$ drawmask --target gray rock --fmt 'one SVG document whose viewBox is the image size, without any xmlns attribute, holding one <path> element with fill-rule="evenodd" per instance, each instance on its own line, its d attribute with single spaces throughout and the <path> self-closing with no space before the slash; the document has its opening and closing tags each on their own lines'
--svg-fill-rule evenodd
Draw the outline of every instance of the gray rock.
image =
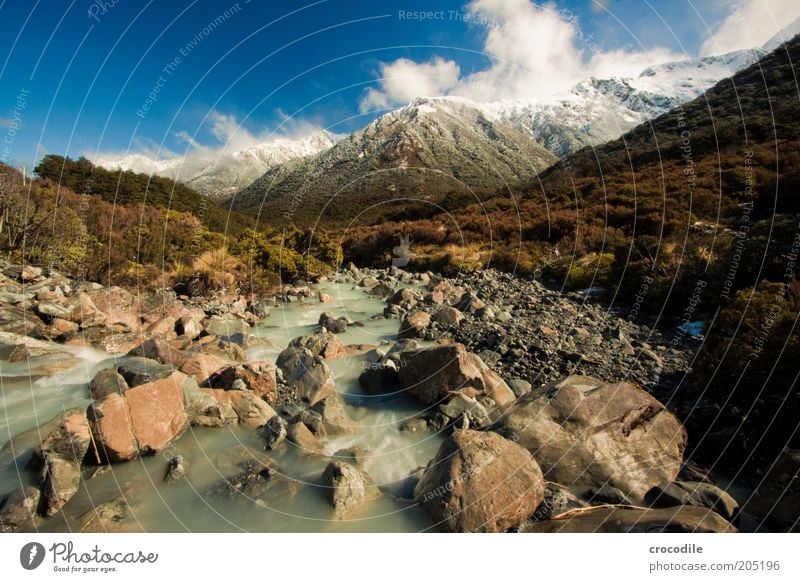
<svg viewBox="0 0 800 582">
<path fill-rule="evenodd" d="M 261 428 L 259 433 L 265 442 L 265 448 L 272 450 L 276 449 L 285 439 L 287 435 L 287 423 L 278 414 L 272 418 Z"/>
<path fill-rule="evenodd" d="M 186 477 L 186 466 L 183 458 L 180 454 L 168 460 L 166 472 L 164 479 L 165 483 L 173 483 Z"/>
<path fill-rule="evenodd" d="M 131 357 L 117 367 L 117 372 L 123 377 L 127 384 L 131 388 L 165 378 L 172 374 L 174 370 L 172 366 L 161 364 L 158 361 L 139 357 Z"/>
<path fill-rule="evenodd" d="M 128 386 L 124 378 L 113 368 L 99 370 L 89 384 L 89 388 L 92 398 L 96 400 L 100 400 L 109 394 L 116 393 L 120 394 L 127 390 Z"/>
<path fill-rule="evenodd" d="M 681 465 L 686 443 L 686 431 L 677 418 L 644 390 L 629 384 L 605 384 L 591 378 L 573 377 L 539 388 L 519 398 L 505 412 L 495 428 L 533 453 L 548 479 L 566 485 L 583 485 L 597 487 L 608 485 L 618 488 L 638 503 L 653 486 L 674 479 Z"/>
<path fill-rule="evenodd" d="M 322 476 L 322 485 L 327 488 L 327 495 L 334 508 L 334 515 L 339 519 L 346 518 L 358 510 L 369 500 L 379 496 L 380 492 L 368 474 L 348 463 L 340 461 L 333 461 L 327 467 Z"/>
</svg>

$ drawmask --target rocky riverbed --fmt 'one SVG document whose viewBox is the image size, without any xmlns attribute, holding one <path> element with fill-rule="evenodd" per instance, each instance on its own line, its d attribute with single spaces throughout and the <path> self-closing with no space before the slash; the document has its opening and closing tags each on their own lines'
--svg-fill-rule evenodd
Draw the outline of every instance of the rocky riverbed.
<svg viewBox="0 0 800 582">
<path fill-rule="evenodd" d="M 694 347 L 690 341 L 640 324 L 582 295 L 566 295 L 489 270 L 449 280 L 432 274 L 347 269 L 314 282 L 295 282 L 264 298 L 222 294 L 209 298 L 178 297 L 170 291 L 141 295 L 119 288 L 74 281 L 57 273 L 29 266 L 0 265 L 0 376 L 4 406 L 0 429 L 0 524 L 4 531 L 722 531 L 784 528 L 797 503 L 797 490 L 786 495 L 779 485 L 799 464 L 792 450 L 753 496 L 733 495 L 685 456 L 687 435 L 675 412 L 682 404 L 669 392 L 688 367 Z"/>
</svg>

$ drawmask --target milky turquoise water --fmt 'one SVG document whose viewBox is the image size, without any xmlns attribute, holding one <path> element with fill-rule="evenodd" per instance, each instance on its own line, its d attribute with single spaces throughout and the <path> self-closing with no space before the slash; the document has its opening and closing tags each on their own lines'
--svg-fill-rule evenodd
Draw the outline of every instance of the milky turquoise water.
<svg viewBox="0 0 800 582">
<path fill-rule="evenodd" d="M 83 482 L 81 490 L 58 515 L 44 522 L 42 531 L 64 531 L 77 528 L 78 517 L 98 505 L 125 495 L 134 516 L 127 528 L 133 531 L 276 532 L 396 532 L 419 531 L 432 525 L 426 514 L 412 503 L 388 493 L 364 505 L 363 510 L 344 520 L 336 520 L 320 478 L 329 459 L 305 455 L 289 442 L 275 452 L 265 451 L 254 429 L 236 426 L 222 429 L 189 429 L 170 449 L 159 455 L 114 465 Z M 42 358 L 41 362 L 8 364 L 0 361 L 0 493 L 32 478 L 21 466 L 39 439 L 35 428 L 65 410 L 89 405 L 88 381 L 99 368 L 114 366 L 115 358 L 94 350 L 54 346 L 67 354 L 60 356 L 67 368 L 47 377 L 42 366 L 51 365 L 55 357 Z M 363 354 L 331 361 L 330 365 L 351 417 L 359 424 L 358 432 L 323 439 L 325 456 L 355 446 L 370 451 L 363 467 L 377 484 L 389 491 L 396 491 L 399 482 L 434 456 L 441 438 L 428 432 L 413 433 L 400 430 L 400 425 L 423 409 L 419 402 L 405 397 L 379 397 L 362 394 L 357 379 L 366 364 Z M 333 296 L 335 302 L 322 305 L 315 296 L 302 302 L 279 304 L 252 333 L 269 339 L 272 344 L 248 349 L 248 358 L 276 360 L 278 354 L 295 337 L 315 331 L 320 314 L 327 311 L 359 323 L 339 336 L 343 343 L 378 345 L 396 339 L 398 320 L 370 319 L 383 311 L 384 303 L 351 284 L 327 282 L 315 288 Z M 211 492 L 223 478 L 239 473 L 238 463 L 247 459 L 260 460 L 267 456 L 278 464 L 280 474 L 253 497 L 216 495 Z M 182 454 L 188 469 L 187 479 L 168 485 L 162 482 L 168 457 Z M 13 455 L 8 440 L 15 436 Z"/>
</svg>

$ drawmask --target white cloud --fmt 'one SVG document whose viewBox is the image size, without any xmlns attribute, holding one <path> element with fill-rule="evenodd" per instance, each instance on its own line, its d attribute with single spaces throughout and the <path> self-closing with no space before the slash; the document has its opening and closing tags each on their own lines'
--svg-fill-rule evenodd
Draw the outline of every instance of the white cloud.
<svg viewBox="0 0 800 582">
<path fill-rule="evenodd" d="M 721 4 L 729 10 L 727 18 L 712 28 L 712 35 L 702 44 L 700 52 L 703 56 L 728 53 L 735 50 L 759 47 L 768 41 L 800 16 L 800 2 L 796 0 L 720 0 Z"/>
<path fill-rule="evenodd" d="M 682 58 L 661 47 L 642 53 L 619 50 L 607 52 L 601 51 L 594 40 L 582 31 L 574 14 L 566 10 L 558 10 L 553 4 L 537 5 L 528 0 L 472 0 L 466 7 L 470 22 L 482 23 L 487 32 L 482 49 L 493 62 L 487 69 L 459 77 L 459 67 L 455 62 L 436 58 L 426 64 L 403 59 L 381 65 L 382 78 L 378 80 L 378 88 L 369 88 L 361 99 L 361 109 L 384 109 L 406 103 L 417 97 L 456 95 L 483 102 L 501 99 L 533 99 L 546 97 L 568 89 L 587 77 L 628 77 L 637 75 L 649 66 Z"/>
<path fill-rule="evenodd" d="M 458 84 L 460 75 L 460 68 L 455 62 L 437 58 L 425 63 L 417 63 L 408 59 L 402 58 L 392 63 L 381 63 L 381 90 L 370 88 L 364 94 L 360 102 L 360 112 L 385 109 L 391 107 L 396 103 L 402 103 L 410 101 L 417 97 L 429 97 L 442 95 L 450 91 Z"/>
<path fill-rule="evenodd" d="M 378 88 L 368 88 L 361 100 L 362 111 L 369 108 L 382 109 L 406 103 L 416 97 L 450 95 L 459 95 L 478 101 L 489 101 L 507 98 L 537 99 L 568 89 L 581 80 L 591 76 L 635 76 L 648 66 L 681 58 L 665 49 L 656 49 L 646 52 L 617 51 L 602 52 L 594 40 L 581 30 L 578 21 L 571 12 L 557 9 L 553 4 L 537 5 L 528 0 L 472 0 L 466 7 L 470 22 L 483 23 L 486 30 L 483 50 L 493 61 L 487 69 L 459 77 L 459 66 L 454 62 L 438 58 L 426 63 L 416 63 L 407 59 L 401 59 L 381 66 L 382 78 L 378 80 Z"/>
</svg>

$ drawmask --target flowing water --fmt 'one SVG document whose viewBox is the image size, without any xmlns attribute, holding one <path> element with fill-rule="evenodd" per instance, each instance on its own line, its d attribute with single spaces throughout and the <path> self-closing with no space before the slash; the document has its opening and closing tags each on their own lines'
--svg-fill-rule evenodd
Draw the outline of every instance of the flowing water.
<svg viewBox="0 0 800 582">
<path fill-rule="evenodd" d="M 304 454 L 288 441 L 276 451 L 265 451 L 255 429 L 236 426 L 221 429 L 191 428 L 167 452 L 100 469 L 83 480 L 82 487 L 59 514 L 43 522 L 42 531 L 66 531 L 76 527 L 77 518 L 95 506 L 125 496 L 134 516 L 127 530 L 159 532 L 186 531 L 224 532 L 247 531 L 277 532 L 318 531 L 421 531 L 431 526 L 431 521 L 414 503 L 391 494 L 403 487 L 402 480 L 433 457 L 441 441 L 439 436 L 425 431 L 418 433 L 399 430 L 402 422 L 424 410 L 420 403 L 401 395 L 375 396 L 362 393 L 357 380 L 366 363 L 364 354 L 329 361 L 351 417 L 360 426 L 356 432 L 322 439 L 326 457 L 353 446 L 367 451 L 363 467 L 386 493 L 366 504 L 361 512 L 337 521 L 320 478 L 329 458 Z M 88 382 L 97 370 L 114 365 L 120 359 L 91 349 L 54 346 L 58 354 L 45 355 L 18 363 L 0 362 L 0 395 L 3 411 L 0 417 L 0 493 L 32 481 L 33 475 L 22 466 L 42 436 L 36 428 L 66 409 L 89 405 Z M 272 343 L 248 350 L 249 359 L 275 359 L 292 338 L 316 331 L 320 313 L 327 311 L 358 323 L 339 336 L 343 343 L 378 345 L 396 339 L 398 320 L 370 319 L 383 311 L 384 302 L 347 283 L 326 282 L 315 288 L 333 296 L 335 302 L 323 305 L 314 298 L 305 301 L 278 304 L 269 317 L 253 329 L 253 334 L 267 338 Z M 241 472 L 238 462 L 268 458 L 277 463 L 279 476 L 251 495 L 227 496 L 212 492 L 223 479 Z M 167 460 L 180 453 L 187 465 L 187 478 L 169 485 L 163 482 Z"/>
</svg>

